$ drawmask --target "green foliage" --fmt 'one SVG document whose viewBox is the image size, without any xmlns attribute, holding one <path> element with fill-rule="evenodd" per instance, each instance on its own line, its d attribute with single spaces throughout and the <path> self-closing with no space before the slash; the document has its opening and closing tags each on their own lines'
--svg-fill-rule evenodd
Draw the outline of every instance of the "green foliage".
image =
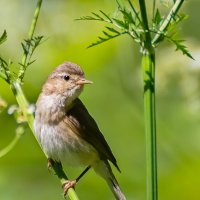
<svg viewBox="0 0 200 200">
<path fill-rule="evenodd" d="M 1 56 L 0 54 L 0 77 L 6 81 L 7 82 L 11 81 L 10 80 L 10 72 L 8 68 L 8 64 Z M 0 38 L 0 45 L 4 43 L 5 42 L 7 38 L 7 33 L 5 29 L 4 31 Z"/>
<path fill-rule="evenodd" d="M 25 73 L 27 67 L 32 64 L 36 60 L 32 60 L 32 57 L 34 52 L 38 46 L 42 42 L 43 36 L 36 36 L 30 39 L 24 40 L 25 41 L 21 43 L 24 53 L 24 55 L 26 59 L 24 59 L 24 62 L 19 63 L 23 68 L 23 73 Z M 0 56 L 0 77 L 4 79 L 6 82 L 10 83 L 16 80 L 17 79 L 17 75 L 12 71 L 10 70 L 10 66 L 13 64 L 11 60 L 8 61 L 10 62 L 6 62 L 5 59 Z M 0 39 L 0 44 L 1 44 L 6 41 L 7 35 L 6 31 L 5 30 L 4 32 Z M 21 71 L 18 71 L 18 76 L 20 72 Z"/>
<path fill-rule="evenodd" d="M 0 77 L 6 81 L 6 82 L 11 83 L 13 79 L 13 75 L 9 68 L 11 65 L 12 63 L 9 59 L 9 62 L 6 62 L 1 56 L 0 58 Z"/>
<path fill-rule="evenodd" d="M 182 55 L 185 55 L 194 60 L 194 59 L 190 53 L 188 49 L 188 48 L 182 43 L 186 41 L 184 40 L 179 39 L 175 39 L 172 37 L 171 37 L 166 38 L 176 46 L 176 51 L 180 51 L 179 50 L 184 54 Z"/>
<path fill-rule="evenodd" d="M 25 71 L 27 67 L 31 65 L 31 64 L 35 62 L 35 60 L 32 60 L 32 58 L 33 54 L 36 49 L 41 43 L 43 40 L 44 36 L 35 36 L 30 39 L 25 39 L 24 42 L 21 43 L 23 49 L 24 55 L 26 59 L 24 59 L 24 62 L 19 63 L 23 68 L 24 72 Z"/>
<path fill-rule="evenodd" d="M 181 52 L 188 57 L 193 59 L 192 55 L 189 52 L 187 48 L 183 43 L 184 40 L 180 39 L 175 39 L 174 36 L 177 31 L 177 25 L 185 19 L 188 18 L 184 15 L 180 15 L 176 12 L 179 10 L 173 10 L 177 3 L 175 0 L 173 3 L 171 12 L 167 15 L 161 14 L 160 9 L 156 8 L 156 4 L 155 4 L 152 19 L 152 23 L 149 24 L 149 30 L 144 29 L 140 11 L 137 11 L 132 2 L 128 0 L 128 6 L 123 6 L 117 1 L 119 16 L 117 17 L 112 17 L 107 14 L 101 10 L 97 13 L 93 12 L 91 16 L 87 16 L 79 18 L 78 20 L 90 20 L 103 22 L 112 26 L 105 26 L 106 30 L 102 30 L 103 36 L 99 36 L 97 41 L 87 47 L 92 47 L 100 44 L 122 35 L 127 34 L 133 38 L 135 42 L 139 43 L 142 49 L 144 46 L 145 35 L 148 30 L 152 38 L 152 43 L 154 47 L 157 47 L 165 38 L 171 42 L 176 46 L 176 50 Z M 167 6 L 168 8 L 170 5 L 168 1 Z M 166 6 L 166 2 L 162 2 Z"/>
<path fill-rule="evenodd" d="M 4 42 L 5 42 L 7 38 L 7 33 L 5 29 L 4 31 L 0 38 L 0 45 Z"/>
<path fill-rule="evenodd" d="M 156 46 L 162 41 L 166 38 L 169 41 L 176 46 L 176 51 L 180 51 L 185 55 L 192 59 L 194 59 L 187 48 L 183 43 L 186 40 L 178 39 L 177 38 L 177 25 L 184 20 L 187 19 L 187 15 L 181 14 L 183 15 L 176 14 L 172 12 L 173 13 L 168 16 L 171 18 L 167 19 L 171 22 L 161 31 L 163 32 L 159 32 L 160 28 L 163 24 L 165 22 L 166 18 L 160 14 L 159 10 L 157 9 L 155 16 L 153 20 L 152 33 L 155 33 L 160 35 L 159 39 L 155 42 L 154 41 L 153 45 Z"/>
<path fill-rule="evenodd" d="M 106 23 L 111 24 L 111 26 L 105 26 L 106 30 L 102 31 L 104 35 L 103 37 L 99 36 L 97 41 L 88 46 L 88 47 L 92 47 L 107 41 L 111 39 L 115 38 L 124 34 L 129 34 L 136 42 L 140 43 L 141 41 L 139 32 L 142 30 L 141 27 L 141 22 L 136 11 L 135 10 L 133 6 L 132 8 L 132 12 L 123 7 L 117 2 L 118 4 L 118 9 L 120 14 L 120 18 L 112 17 L 100 10 L 99 13 L 94 13 L 93 11 L 91 16 L 82 17 L 77 20 L 93 20 L 100 21 Z M 132 6 L 131 2 L 129 0 L 130 5 Z"/>
<path fill-rule="evenodd" d="M 126 33 L 125 28 L 123 32 L 123 25 L 124 26 L 123 22 L 117 19 L 109 17 L 109 16 L 102 11 L 100 9 L 100 14 L 94 13 L 92 13 L 92 16 L 88 16 L 82 17 L 76 20 L 95 20 L 112 24 L 122 29 L 122 30 L 118 30 L 112 27 L 108 26 L 104 27 L 107 29 L 104 31 L 103 32 L 104 36 L 103 37 L 101 36 L 98 37 L 99 40 L 98 40 L 87 47 L 89 48 L 96 45 L 100 44 L 109 40 L 117 37 L 121 35 Z"/>
</svg>

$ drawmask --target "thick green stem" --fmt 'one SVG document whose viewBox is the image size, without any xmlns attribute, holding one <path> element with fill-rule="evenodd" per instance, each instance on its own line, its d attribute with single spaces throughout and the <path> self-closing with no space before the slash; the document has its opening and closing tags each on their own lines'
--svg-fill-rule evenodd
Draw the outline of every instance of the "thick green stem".
<svg viewBox="0 0 200 200">
<path fill-rule="evenodd" d="M 157 166 L 156 133 L 156 119 L 155 96 L 155 51 L 152 45 L 151 39 L 151 35 L 149 30 L 145 0 L 139 0 L 140 9 L 142 21 L 144 32 L 144 44 L 143 49 L 142 66 L 143 70 L 144 90 L 144 108 L 145 122 L 146 144 L 146 154 L 147 186 L 147 200 L 158 200 L 157 187 Z"/>
<path fill-rule="evenodd" d="M 152 40 L 151 35 L 149 30 L 145 0 L 139 0 L 142 22 L 144 30 L 144 41 L 143 52 L 142 65 L 143 69 L 144 91 L 144 109 L 145 121 L 146 143 L 146 162 L 147 168 L 146 166 L 147 172 L 147 200 L 158 200 L 157 179 L 157 154 L 156 131 L 156 118 L 155 97 L 155 51 L 154 49 L 157 43 L 163 35 L 162 35 L 169 25 L 172 20 L 179 10 L 184 1 L 185 0 L 177 0 L 174 4 L 168 15 L 161 25 L 158 32 Z M 153 9 L 155 13 L 155 5 L 156 1 L 154 1 Z"/>
<path fill-rule="evenodd" d="M 146 143 L 146 159 L 147 181 L 147 200 L 156 200 L 158 199 L 157 194 L 157 160 L 156 139 L 156 119 L 155 98 L 155 54 L 147 52 L 143 55 L 142 62 L 143 71 L 144 89 L 144 109 L 145 121 Z"/>
</svg>

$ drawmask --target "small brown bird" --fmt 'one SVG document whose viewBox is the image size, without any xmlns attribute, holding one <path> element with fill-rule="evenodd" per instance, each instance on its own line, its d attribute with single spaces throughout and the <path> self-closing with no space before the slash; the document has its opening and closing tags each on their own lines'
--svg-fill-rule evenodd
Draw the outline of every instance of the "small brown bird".
<svg viewBox="0 0 200 200">
<path fill-rule="evenodd" d="M 84 73 L 78 65 L 70 62 L 65 62 L 56 68 L 48 78 L 42 89 L 42 91 L 37 101 L 36 106 L 35 119 L 34 123 L 35 135 L 49 159 L 57 162 L 66 163 L 73 166 L 85 166 L 88 170 L 91 166 L 95 171 L 95 172 L 105 179 L 114 195 L 117 200 L 126 200 L 112 171 L 109 161 L 120 171 L 115 158 L 111 150 L 104 137 L 100 131 L 95 121 L 91 116 L 79 98 L 78 98 L 83 89 L 84 85 L 92 83 L 84 78 Z M 75 185 L 76 181 L 72 181 L 66 184 L 65 190 Z"/>
</svg>

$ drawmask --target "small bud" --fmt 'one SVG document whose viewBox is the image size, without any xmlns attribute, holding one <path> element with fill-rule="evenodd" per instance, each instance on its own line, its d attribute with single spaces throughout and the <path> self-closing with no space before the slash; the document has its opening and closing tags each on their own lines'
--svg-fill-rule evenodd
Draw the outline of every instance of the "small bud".
<svg viewBox="0 0 200 200">
<path fill-rule="evenodd" d="M 0 112 L 8 106 L 7 102 L 0 97 Z"/>
<path fill-rule="evenodd" d="M 7 111 L 9 115 L 10 115 L 14 114 L 17 110 L 18 109 L 17 105 L 11 105 L 8 109 L 8 111 Z"/>
<path fill-rule="evenodd" d="M 15 131 L 16 131 L 17 136 L 19 136 L 19 137 L 24 134 L 25 130 L 23 126 L 18 126 Z"/>
</svg>

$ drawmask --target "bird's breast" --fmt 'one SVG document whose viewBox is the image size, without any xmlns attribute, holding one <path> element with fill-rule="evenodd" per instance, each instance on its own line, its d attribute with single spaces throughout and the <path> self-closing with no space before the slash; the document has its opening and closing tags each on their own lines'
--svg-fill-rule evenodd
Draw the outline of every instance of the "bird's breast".
<svg viewBox="0 0 200 200">
<path fill-rule="evenodd" d="M 68 164 L 69 165 L 76 165 L 80 166 L 81 165 L 85 166 L 90 165 L 100 159 L 99 158 L 97 151 L 93 148 L 93 146 L 75 134 L 73 130 L 69 127 L 64 127 L 59 124 L 48 123 L 44 123 L 37 119 L 37 116 L 34 122 L 35 135 L 41 145 L 43 150 L 48 157 L 53 159 L 54 160 L 64 162 Z"/>
</svg>

